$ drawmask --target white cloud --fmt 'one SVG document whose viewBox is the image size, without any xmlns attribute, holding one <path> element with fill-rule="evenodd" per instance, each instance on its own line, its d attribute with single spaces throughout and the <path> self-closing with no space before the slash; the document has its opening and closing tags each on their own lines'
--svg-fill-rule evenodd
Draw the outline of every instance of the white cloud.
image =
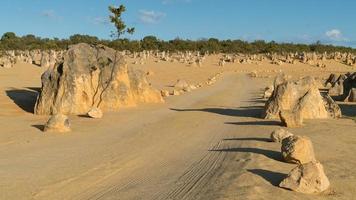
<svg viewBox="0 0 356 200">
<path fill-rule="evenodd" d="M 325 36 L 329 39 L 333 41 L 343 41 L 347 40 L 343 35 L 341 31 L 337 29 L 331 29 L 333 30 L 326 31 Z"/>
<path fill-rule="evenodd" d="M 153 11 L 141 10 L 140 9 L 139 14 L 140 14 L 139 19 L 142 23 L 149 24 L 155 24 L 157 23 L 165 17 L 166 15 L 165 13 Z"/>
</svg>

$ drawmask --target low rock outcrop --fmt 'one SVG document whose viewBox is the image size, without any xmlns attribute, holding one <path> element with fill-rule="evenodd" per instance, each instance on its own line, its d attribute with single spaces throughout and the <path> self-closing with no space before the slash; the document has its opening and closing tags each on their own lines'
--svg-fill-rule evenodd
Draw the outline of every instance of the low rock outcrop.
<svg viewBox="0 0 356 200">
<path fill-rule="evenodd" d="M 3 56 L 1 57 L 0 55 L 0 67 L 7 68 L 12 68 L 15 63 L 15 61 L 12 57 L 8 56 Z"/>
<path fill-rule="evenodd" d="M 266 87 L 264 91 L 263 98 L 267 99 L 268 97 L 269 99 L 272 95 L 274 90 L 274 86 L 272 85 L 267 87 Z"/>
<path fill-rule="evenodd" d="M 175 83 L 174 88 L 179 89 L 184 89 L 189 87 L 189 85 L 185 80 L 179 79 L 178 81 L 177 79 L 176 85 Z"/>
<path fill-rule="evenodd" d="M 146 74 L 140 71 L 136 71 L 128 67 L 122 55 L 113 49 L 100 45 L 90 45 L 81 43 L 70 47 L 65 53 L 63 57 L 63 61 L 59 63 L 54 67 L 50 67 L 42 76 L 42 88 L 34 109 L 36 114 L 54 114 L 58 113 L 67 114 L 86 114 L 91 108 L 96 107 L 105 110 L 116 110 L 124 106 L 133 106 L 143 102 L 161 102 L 163 101 L 159 91 L 152 88 L 146 79 Z"/>
<path fill-rule="evenodd" d="M 45 125 L 44 128 L 44 132 L 67 132 L 71 131 L 70 126 L 69 120 L 67 116 L 65 115 L 59 114 L 55 114 L 57 115 L 52 115 L 48 121 Z"/>
<path fill-rule="evenodd" d="M 285 161 L 291 163 L 303 164 L 306 163 L 316 160 L 312 143 L 310 139 L 306 137 L 300 136 L 293 136 L 295 135 L 288 137 L 283 140 L 282 143 L 281 149 L 282 155 Z"/>
<path fill-rule="evenodd" d="M 320 193 L 328 189 L 330 185 L 330 183 L 324 171 L 323 166 L 318 162 L 314 161 L 308 163 L 302 164 L 294 168 L 288 175 L 280 184 L 279 186 L 290 190 L 302 193 L 311 194 L 315 194 Z"/>
<path fill-rule="evenodd" d="M 355 72 L 353 73 L 342 74 L 338 76 L 335 74 L 331 74 L 325 83 L 326 84 L 324 85 L 329 87 L 329 95 L 333 97 L 334 99 L 339 101 L 356 102 L 355 92 L 356 88 L 356 72 Z"/>
<path fill-rule="evenodd" d="M 275 142 L 280 143 L 284 140 L 283 139 L 287 138 L 291 136 L 293 136 L 293 134 L 288 131 L 284 129 L 280 128 L 281 129 L 274 130 L 271 134 L 270 139 L 271 137 L 271 141 Z"/>
<path fill-rule="evenodd" d="M 88 117 L 96 119 L 99 119 L 103 117 L 103 112 L 98 108 L 91 108 L 93 109 L 89 109 L 91 110 L 87 113 Z"/>
<path fill-rule="evenodd" d="M 322 94 L 324 103 L 326 109 L 329 114 L 329 116 L 333 118 L 337 118 L 342 117 L 342 114 L 341 109 L 338 104 L 336 104 L 334 100 L 327 94 Z"/>
<path fill-rule="evenodd" d="M 169 91 L 165 90 L 161 90 L 161 95 L 162 97 L 166 97 L 170 96 Z"/>
<path fill-rule="evenodd" d="M 286 116 L 285 119 L 287 119 L 287 113 L 291 114 L 300 115 L 300 119 L 320 119 L 331 118 L 339 115 L 336 113 L 329 113 L 333 111 L 328 108 L 333 107 L 337 107 L 337 104 L 333 101 L 325 101 L 323 96 L 320 93 L 318 88 L 319 84 L 311 77 L 306 77 L 296 81 L 287 81 L 280 84 L 276 87 L 272 95 L 266 103 L 264 112 L 262 117 L 269 119 L 275 119 L 279 117 L 282 110 L 282 116 Z"/>
</svg>

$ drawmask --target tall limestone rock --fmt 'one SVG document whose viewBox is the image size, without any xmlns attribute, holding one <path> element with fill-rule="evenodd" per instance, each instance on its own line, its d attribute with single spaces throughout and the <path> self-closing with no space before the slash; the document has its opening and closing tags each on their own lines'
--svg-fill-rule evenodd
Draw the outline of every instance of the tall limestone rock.
<svg viewBox="0 0 356 200">
<path fill-rule="evenodd" d="M 163 101 L 159 91 L 154 90 L 147 81 L 144 73 L 140 71 L 129 69 L 124 59 L 121 54 L 113 49 L 100 45 L 89 45 L 83 43 L 71 46 L 65 54 L 62 62 L 53 67 L 51 67 L 41 76 L 42 84 L 42 89 L 35 106 L 35 114 L 44 115 L 55 114 L 59 113 L 64 114 L 85 114 L 92 108 L 99 108 L 103 110 L 115 110 L 125 106 L 133 106 L 139 103 L 154 103 Z"/>
<path fill-rule="evenodd" d="M 340 117 L 341 115 L 340 110 L 337 104 L 331 99 L 325 99 L 325 96 L 321 95 L 318 89 L 318 85 L 314 78 L 310 77 L 306 77 L 296 81 L 286 81 L 278 85 L 274 91 L 272 95 L 267 102 L 265 108 L 263 115 L 264 118 L 273 119 L 278 118 L 281 111 L 289 111 L 289 112 L 299 116 L 303 119 L 320 119 Z"/>
</svg>

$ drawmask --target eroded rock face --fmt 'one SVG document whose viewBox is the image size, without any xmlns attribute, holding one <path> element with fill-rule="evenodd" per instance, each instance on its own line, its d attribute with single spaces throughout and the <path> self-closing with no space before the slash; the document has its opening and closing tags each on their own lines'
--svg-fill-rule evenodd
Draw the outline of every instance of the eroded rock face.
<svg viewBox="0 0 356 200">
<path fill-rule="evenodd" d="M 272 95 L 274 90 L 274 86 L 272 85 L 270 86 L 269 86 L 265 88 L 263 98 L 270 98 Z"/>
<path fill-rule="evenodd" d="M 45 125 L 44 128 L 44 132 L 67 132 L 71 131 L 70 126 L 69 120 L 67 116 L 65 115 L 59 114 L 55 114 L 57 115 L 52 115 L 48 121 Z"/>
<path fill-rule="evenodd" d="M 271 136 L 271 141 L 275 142 L 280 143 L 284 140 L 283 139 L 287 138 L 291 136 L 293 136 L 293 134 L 288 131 L 284 129 L 280 128 L 280 129 L 275 130 L 272 132 L 270 138 Z"/>
<path fill-rule="evenodd" d="M 12 68 L 15 63 L 14 59 L 9 56 L 2 56 L 4 57 L 0 57 L 0 67 L 7 68 Z"/>
<path fill-rule="evenodd" d="M 311 162 L 304 164 L 300 165 L 293 169 L 292 170 L 285 179 L 281 182 L 279 186 L 290 190 L 302 193 L 311 194 L 315 194 L 320 193 L 328 189 L 330 185 L 330 183 L 325 173 L 322 165 L 318 162 L 314 161 L 315 162 Z"/>
<path fill-rule="evenodd" d="M 179 89 L 184 89 L 189 87 L 189 84 L 184 80 L 179 79 L 178 81 L 177 79 L 176 85 L 175 83 L 174 88 Z"/>
<path fill-rule="evenodd" d="M 311 87 L 309 91 L 298 101 L 293 110 L 298 113 L 300 114 L 303 119 L 325 119 L 329 117 L 329 113 L 327 112 L 326 107 L 324 103 L 323 98 L 320 93 L 318 88 L 314 87 Z"/>
<path fill-rule="evenodd" d="M 330 84 L 331 85 L 332 85 L 337 82 L 338 76 L 335 74 L 330 74 L 330 75 L 326 81 L 324 85 Z"/>
<path fill-rule="evenodd" d="M 174 96 L 178 96 L 182 93 L 181 92 L 175 89 L 170 93 L 170 95 Z"/>
<path fill-rule="evenodd" d="M 257 71 L 253 71 L 249 74 L 251 78 L 257 78 L 258 76 Z"/>
<path fill-rule="evenodd" d="M 303 119 L 300 113 L 301 112 L 295 112 L 287 110 L 282 110 L 284 111 L 280 111 L 279 116 L 280 119 L 282 123 L 282 125 L 287 127 L 294 128 L 303 126 Z"/>
<path fill-rule="evenodd" d="M 98 108 L 91 108 L 93 109 L 89 109 L 91 110 L 87 113 L 88 117 L 96 119 L 99 119 L 103 117 L 103 112 Z"/>
<path fill-rule="evenodd" d="M 347 74 L 347 78 L 344 82 L 344 94 L 341 99 L 341 100 L 351 102 L 356 102 L 356 72 L 352 73 L 351 75 L 351 73 Z"/>
<path fill-rule="evenodd" d="M 35 110 L 35 114 L 54 114 L 58 113 L 67 114 L 86 114 L 91 108 L 96 107 L 105 110 L 116 110 L 124 106 L 132 106 L 142 102 L 161 102 L 163 101 L 159 91 L 152 89 L 146 79 L 145 73 L 140 71 L 135 71 L 128 68 L 124 59 L 119 52 L 107 47 L 100 45 L 95 46 L 86 44 L 78 44 L 70 47 L 63 57 L 63 61 L 53 68 L 49 68 L 42 76 L 42 89 L 36 103 Z"/>
<path fill-rule="evenodd" d="M 342 117 L 342 114 L 341 109 L 337 103 L 327 94 L 322 94 L 325 107 L 327 111 L 332 118 L 337 118 Z"/>
<path fill-rule="evenodd" d="M 51 66 L 50 63 L 50 58 L 49 54 L 45 51 L 43 51 L 41 57 L 40 63 L 41 67 L 48 68 Z"/>
<path fill-rule="evenodd" d="M 337 75 L 335 74 L 331 74 L 325 83 L 325 85 L 332 85 L 329 89 L 329 95 L 333 97 L 335 99 L 341 101 L 356 102 L 355 94 L 356 84 L 356 72 L 352 73 L 343 74 L 337 77 Z"/>
<path fill-rule="evenodd" d="M 293 135 L 293 136 L 288 137 L 283 140 L 282 143 L 281 149 L 282 155 L 285 161 L 291 163 L 303 164 L 306 163 L 316 160 L 312 143 L 310 139 L 306 137 Z"/>
<path fill-rule="evenodd" d="M 162 97 L 166 97 L 170 96 L 169 91 L 165 90 L 161 90 L 161 95 Z"/>
<path fill-rule="evenodd" d="M 285 74 L 284 73 L 280 73 L 275 77 L 273 85 L 274 89 L 275 88 L 279 87 L 277 86 L 279 85 L 286 82 L 291 78 L 289 77 Z"/>
<path fill-rule="evenodd" d="M 332 117 L 337 116 L 337 114 L 329 113 L 327 109 L 329 107 L 324 100 L 318 89 L 319 84 L 311 77 L 307 77 L 296 81 L 287 81 L 282 83 L 277 86 L 272 95 L 267 102 L 265 106 L 265 110 L 262 117 L 269 119 L 274 119 L 278 118 L 281 111 L 285 113 L 289 113 L 299 115 L 301 119 L 323 119 Z"/>
</svg>

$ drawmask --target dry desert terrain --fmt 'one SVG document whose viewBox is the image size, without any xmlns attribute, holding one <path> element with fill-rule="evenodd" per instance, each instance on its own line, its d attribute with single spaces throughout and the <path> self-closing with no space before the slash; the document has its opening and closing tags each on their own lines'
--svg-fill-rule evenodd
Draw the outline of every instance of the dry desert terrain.
<svg viewBox="0 0 356 200">
<path fill-rule="evenodd" d="M 49 116 L 33 115 L 34 107 L 41 85 L 40 76 L 46 69 L 30 64 L 18 63 L 11 69 L 0 68 L 0 199 L 8 200 L 35 199 L 175 199 L 249 199 L 341 199 L 348 200 L 356 198 L 356 125 L 355 120 L 356 104 L 339 102 L 343 115 L 341 119 L 307 120 L 302 128 L 286 128 L 294 134 L 307 136 L 312 140 L 317 158 L 323 165 L 331 184 L 329 190 L 319 195 L 307 195 L 283 189 L 277 186 L 295 165 L 283 162 L 280 153 L 280 144 L 269 142 L 270 133 L 281 126 L 280 120 L 263 120 L 261 114 L 265 101 L 262 97 L 263 89 L 272 83 L 275 76 L 281 71 L 294 77 L 312 76 L 326 78 L 332 73 L 354 72 L 355 68 L 328 59 L 327 68 L 319 68 L 300 63 L 294 64 L 272 65 L 266 61 L 258 64 L 248 64 L 228 63 L 223 67 L 218 66 L 219 55 L 208 56 L 202 67 L 191 67 L 181 63 L 165 62 L 156 63 L 154 59 L 149 59 L 143 64 L 132 64 L 135 60 L 128 58 L 129 65 L 142 70 L 154 72 L 148 78 L 154 88 L 170 90 L 179 78 L 193 84 L 201 83 L 221 72 L 215 84 L 203 87 L 181 95 L 166 97 L 164 103 L 154 104 L 144 104 L 134 107 L 123 108 L 118 112 L 105 112 L 104 118 L 95 120 L 80 116 L 70 116 L 72 132 L 68 133 L 43 133 L 43 127 Z M 255 70 L 259 76 L 252 79 L 248 74 Z"/>
</svg>

